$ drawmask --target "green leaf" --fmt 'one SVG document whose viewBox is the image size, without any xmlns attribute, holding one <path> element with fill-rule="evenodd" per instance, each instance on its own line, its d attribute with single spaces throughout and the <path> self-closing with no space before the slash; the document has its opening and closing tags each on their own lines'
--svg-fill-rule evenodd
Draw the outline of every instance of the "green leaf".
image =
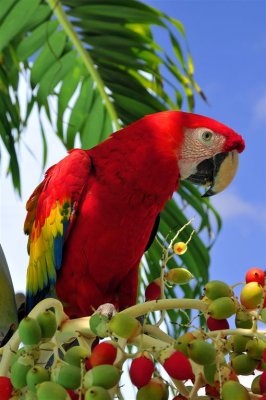
<svg viewBox="0 0 266 400">
<path fill-rule="evenodd" d="M 79 95 L 72 110 L 69 120 L 66 136 L 66 145 L 68 149 L 73 148 L 74 144 L 75 136 L 79 131 L 85 120 L 88 112 L 91 106 L 92 101 L 94 96 L 93 83 L 92 79 L 90 77 L 83 80 Z"/>
<path fill-rule="evenodd" d="M 6 16 L 2 23 L 0 27 L 0 51 L 20 32 L 23 27 L 35 12 L 39 4 L 39 0 L 19 0 L 14 6 Z"/>
<path fill-rule="evenodd" d="M 6 14 L 11 8 L 17 0 L 8 0 L 0 2 L 0 21 L 4 18 Z"/>
<path fill-rule="evenodd" d="M 84 16 L 96 18 L 99 17 L 110 19 L 124 21 L 134 23 L 141 23 L 150 24 L 163 25 L 163 23 L 159 17 L 157 13 L 153 12 L 152 9 L 144 10 L 140 10 L 136 8 L 124 6 L 109 5 L 101 4 L 93 5 L 87 4 L 87 5 L 75 8 L 71 13 L 74 17 L 80 17 Z"/>
<path fill-rule="evenodd" d="M 61 55 L 66 43 L 66 34 L 62 31 L 55 31 L 49 38 L 46 44 L 46 40 L 45 44 L 40 53 L 36 59 L 33 65 L 31 72 L 31 82 L 34 88 L 39 82 L 43 76 L 50 67 L 56 62 L 60 65 L 60 55 Z"/>
<path fill-rule="evenodd" d="M 66 75 L 62 83 L 58 96 L 58 105 L 57 128 L 57 133 L 60 138 L 63 142 L 64 139 L 63 130 L 63 126 L 68 123 L 64 120 L 64 115 L 65 111 L 69 108 L 69 102 L 77 88 L 81 78 L 81 67 L 78 63 L 74 67 L 70 72 L 70 73 Z"/>
<path fill-rule="evenodd" d="M 183 53 L 181 47 L 179 43 L 176 39 L 174 35 L 171 33 L 170 32 L 170 36 L 174 51 L 177 58 L 181 64 L 184 69 L 186 66 L 185 59 L 184 61 Z"/>
<path fill-rule="evenodd" d="M 19 60 L 24 61 L 34 54 L 45 42 L 49 41 L 49 36 L 55 31 L 58 26 L 58 22 L 54 20 L 55 21 L 49 21 L 44 23 L 40 25 L 27 36 L 19 44 L 16 49 L 16 53 Z"/>
<path fill-rule="evenodd" d="M 39 113 L 39 123 L 41 132 L 41 136 L 43 145 L 43 155 L 42 166 L 43 170 L 45 166 L 46 165 L 48 149 L 47 146 L 47 142 L 45 132 L 45 130 L 43 126 L 42 120 Z"/>
<path fill-rule="evenodd" d="M 83 148 L 90 148 L 94 146 L 98 143 L 101 136 L 101 133 L 104 126 L 104 119 L 105 117 L 104 108 L 101 97 L 98 95 L 95 89 L 94 97 L 90 108 L 87 116 L 80 133 L 81 142 Z M 97 118 L 95 120 L 94 115 L 97 115 Z"/>
<path fill-rule="evenodd" d="M 39 89 L 37 95 L 37 97 L 41 104 L 44 104 L 47 99 L 48 95 L 52 93 L 56 85 L 74 68 L 76 61 L 76 54 L 73 50 L 64 55 L 57 61 L 51 66 L 41 79 L 39 83 Z"/>
</svg>

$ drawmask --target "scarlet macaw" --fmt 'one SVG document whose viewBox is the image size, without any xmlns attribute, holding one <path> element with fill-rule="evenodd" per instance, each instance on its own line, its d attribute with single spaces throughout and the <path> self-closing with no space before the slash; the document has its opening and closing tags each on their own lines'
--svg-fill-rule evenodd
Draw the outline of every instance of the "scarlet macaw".
<svg viewBox="0 0 266 400">
<path fill-rule="evenodd" d="M 43 298 L 56 295 L 63 303 L 67 314 L 71 317 L 80 317 L 89 315 L 99 306 L 104 303 L 113 303 L 119 310 L 135 304 L 138 284 L 138 269 L 141 257 L 154 236 L 154 225 L 158 224 L 158 215 L 179 185 L 179 180 L 188 179 L 195 183 L 209 186 L 206 197 L 224 189 L 234 177 L 238 161 L 238 154 L 244 150 L 244 142 L 241 136 L 226 126 L 209 118 L 189 113 L 174 111 L 164 111 L 147 116 L 113 134 L 105 141 L 90 150 L 74 149 L 63 159 L 47 171 L 44 179 L 29 198 L 26 207 L 28 212 L 25 223 L 25 231 L 29 236 L 28 248 L 30 256 L 27 274 L 27 312 Z"/>
</svg>

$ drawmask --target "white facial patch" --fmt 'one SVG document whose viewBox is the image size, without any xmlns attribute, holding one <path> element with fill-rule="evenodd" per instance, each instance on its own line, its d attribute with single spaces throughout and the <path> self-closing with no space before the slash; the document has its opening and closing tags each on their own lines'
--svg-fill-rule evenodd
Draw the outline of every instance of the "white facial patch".
<svg viewBox="0 0 266 400">
<path fill-rule="evenodd" d="M 223 152 L 224 143 L 226 139 L 221 135 L 217 134 L 208 128 L 200 127 L 201 128 L 190 129 L 186 128 L 184 134 L 184 139 L 183 144 L 181 150 L 181 154 L 178 162 L 180 177 L 182 180 L 187 178 L 191 175 L 196 173 L 197 167 L 198 164 L 205 160 L 213 157 L 217 154 Z"/>
</svg>

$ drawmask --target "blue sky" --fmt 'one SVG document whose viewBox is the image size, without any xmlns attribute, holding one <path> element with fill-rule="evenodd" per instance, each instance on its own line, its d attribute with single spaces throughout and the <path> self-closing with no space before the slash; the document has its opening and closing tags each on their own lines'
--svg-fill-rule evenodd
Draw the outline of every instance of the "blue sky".
<svg viewBox="0 0 266 400">
<path fill-rule="evenodd" d="M 208 105 L 197 99 L 195 112 L 212 117 L 230 126 L 243 135 L 246 141 L 246 151 L 241 155 L 238 174 L 231 186 L 224 192 L 212 199 L 223 218 L 223 228 L 212 250 L 210 275 L 212 279 L 223 279 L 230 284 L 243 280 L 245 272 L 248 268 L 255 265 L 266 269 L 266 163 L 265 159 L 266 145 L 266 6 L 265 0 L 226 0 L 222 1 L 210 0 L 150 0 L 146 2 L 160 9 L 173 17 L 177 18 L 184 24 L 196 69 L 195 76 L 208 98 Z M 14 284 L 16 290 L 24 290 L 27 261 L 26 240 L 22 229 L 25 215 L 24 206 L 25 202 L 41 178 L 41 145 L 40 136 L 36 128 L 38 121 L 33 117 L 24 139 L 34 149 L 35 159 L 28 152 L 23 144 L 20 155 L 22 169 L 23 195 L 22 202 L 14 194 L 10 179 L 5 176 L 7 159 L 3 153 L 1 180 L 1 207 L 0 212 L 1 224 L 0 239 L 9 263 Z M 49 166 L 64 156 L 65 151 L 47 125 L 46 130 L 49 137 L 50 150 L 47 165 Z M 156 35 L 162 46 L 168 46 L 163 35 L 156 29 Z"/>
<path fill-rule="evenodd" d="M 240 163 L 237 175 L 230 187 L 224 192 L 212 198 L 212 202 L 223 217 L 223 228 L 211 252 L 211 261 L 210 278 L 215 279 L 222 279 L 230 283 L 242 281 L 246 270 L 252 266 L 257 266 L 266 270 L 266 106 L 266 2 L 262 0 L 176 0 L 148 0 L 149 4 L 180 20 L 184 25 L 195 65 L 195 76 L 208 98 L 208 105 L 197 98 L 195 112 L 206 115 L 221 121 L 242 134 L 246 142 L 246 150 L 240 157 Z M 157 31 L 159 41 L 162 34 Z"/>
</svg>

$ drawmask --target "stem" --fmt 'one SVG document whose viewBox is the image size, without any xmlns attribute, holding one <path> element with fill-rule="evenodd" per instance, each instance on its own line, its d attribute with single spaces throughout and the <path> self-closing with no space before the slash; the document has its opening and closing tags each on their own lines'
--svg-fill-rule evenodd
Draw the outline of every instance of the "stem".
<svg viewBox="0 0 266 400">
<path fill-rule="evenodd" d="M 211 338 L 220 335 L 224 336 L 231 335 L 241 334 L 240 335 L 255 337 L 254 336 L 261 339 L 265 342 L 266 342 L 265 331 L 260 331 L 254 332 L 252 328 L 250 329 L 237 328 L 235 329 L 231 329 L 219 330 L 210 332 L 209 331 L 207 335 Z"/>
<path fill-rule="evenodd" d="M 136 345 L 137 347 L 142 349 L 142 351 L 146 350 L 153 353 L 156 352 L 156 354 L 162 350 L 170 346 L 170 344 L 158 339 L 156 339 L 144 334 L 140 334 L 130 340 L 130 344 Z"/>
<path fill-rule="evenodd" d="M 182 395 L 187 398 L 188 397 L 190 392 L 189 391 L 185 385 L 182 381 L 177 381 L 179 380 L 172 379 L 172 382 L 173 380 L 175 386 L 181 395 Z"/>
<path fill-rule="evenodd" d="M 155 338 L 167 342 L 165 343 L 173 344 L 175 343 L 175 339 L 174 339 L 168 335 L 159 328 L 157 326 L 151 325 L 147 324 L 149 325 L 145 325 L 144 329 L 144 333 L 146 333 L 150 336 Z"/>
<path fill-rule="evenodd" d="M 187 226 L 191 224 L 194 219 L 194 217 L 192 218 L 178 230 L 176 234 L 170 242 L 169 247 L 168 245 L 168 249 L 172 249 L 173 245 L 173 244 L 176 239 L 180 234 Z M 190 239 L 189 237 L 189 242 L 191 238 L 194 232 L 193 230 L 193 233 L 192 232 Z"/>
<path fill-rule="evenodd" d="M 192 389 L 189 396 L 189 399 L 193 400 L 194 399 L 197 397 L 197 393 L 198 391 L 202 386 L 202 384 L 203 382 L 201 373 L 200 373 L 196 375 L 196 378 Z"/>
<path fill-rule="evenodd" d="M 201 300 L 189 299 L 185 299 L 170 299 L 156 300 L 150 301 L 130 307 L 120 312 L 122 314 L 128 314 L 134 317 L 136 317 L 152 312 L 156 311 L 174 309 L 174 308 L 181 309 L 196 309 L 203 312 L 207 312 L 208 305 Z"/>
<path fill-rule="evenodd" d="M 93 61 L 83 45 L 72 25 L 69 21 L 65 12 L 59 0 L 47 0 L 52 10 L 57 17 L 65 32 L 75 47 L 81 58 L 88 72 L 96 83 L 99 92 L 102 98 L 108 112 L 114 125 L 116 130 L 119 130 L 121 127 L 118 121 L 118 117 L 116 111 L 105 90 L 104 84 L 97 70 L 94 65 Z"/>
</svg>

